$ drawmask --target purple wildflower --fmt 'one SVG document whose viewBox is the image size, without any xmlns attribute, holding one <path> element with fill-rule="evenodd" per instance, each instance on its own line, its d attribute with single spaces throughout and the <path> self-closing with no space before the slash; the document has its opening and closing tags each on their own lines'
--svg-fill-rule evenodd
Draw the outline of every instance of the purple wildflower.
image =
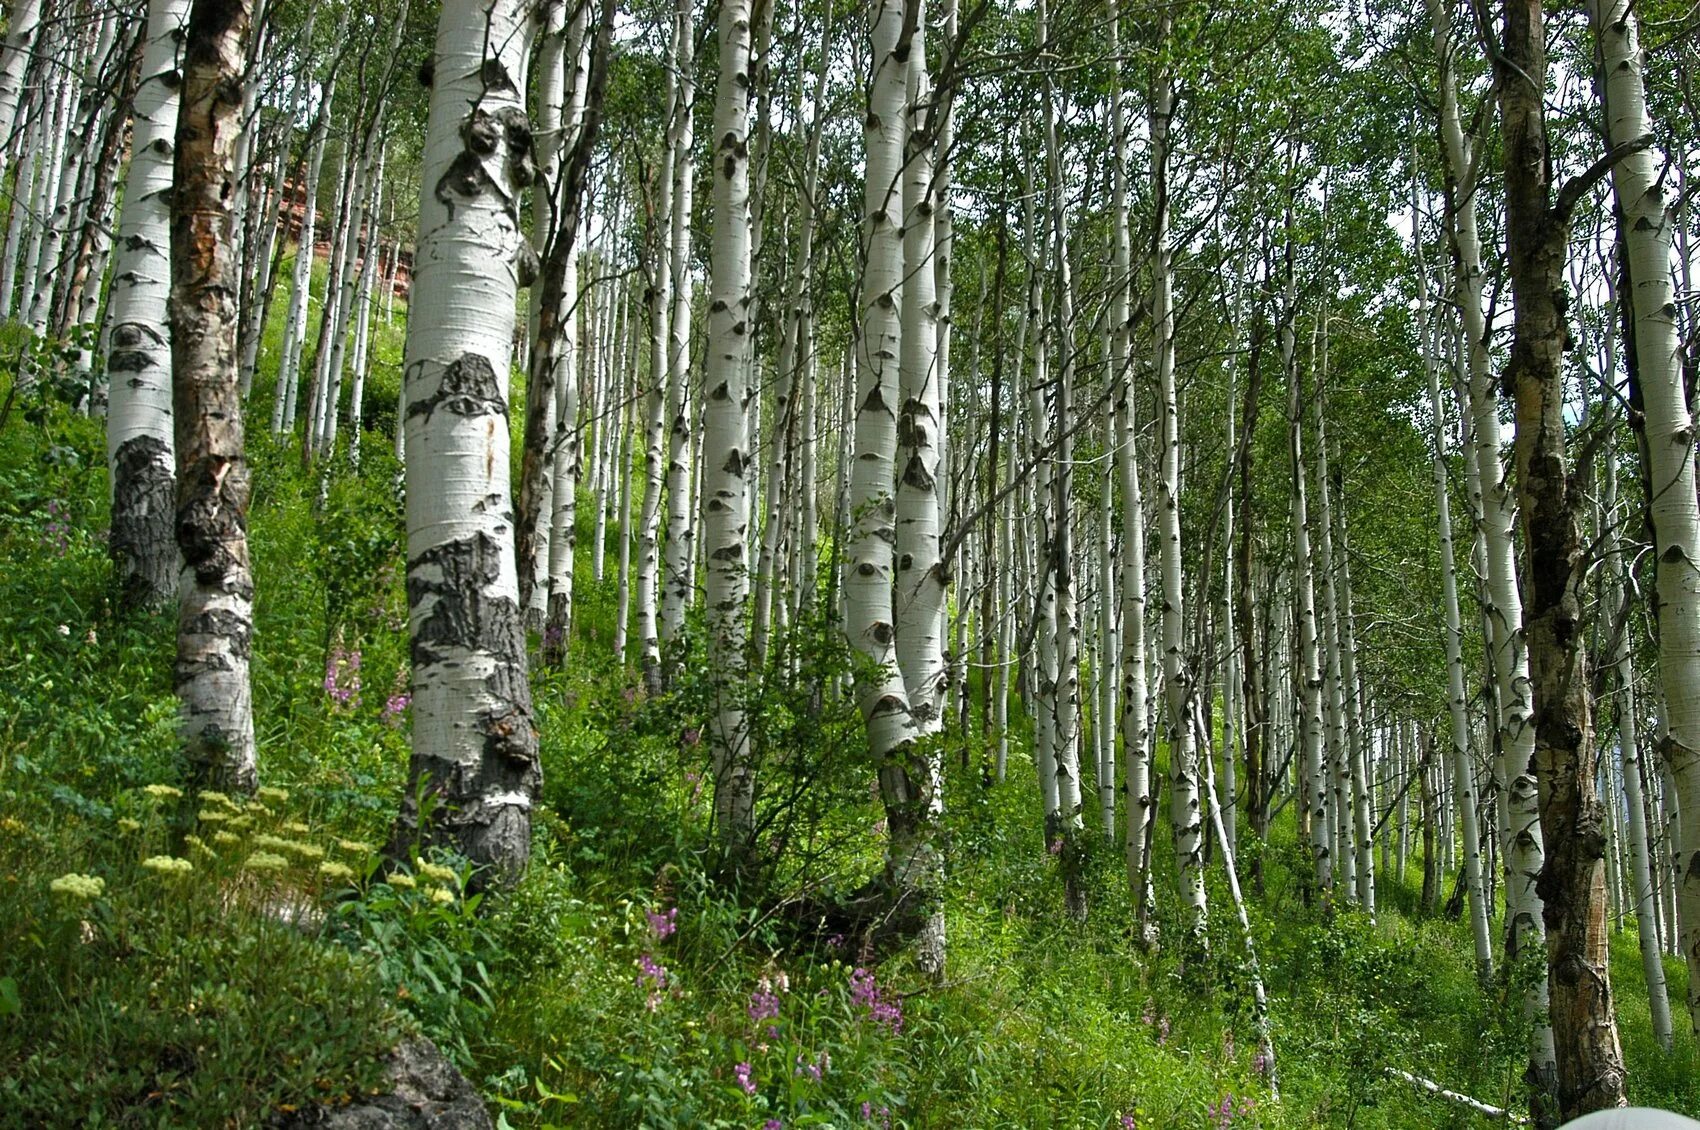
<svg viewBox="0 0 1700 1130">
<path fill-rule="evenodd" d="M 676 931 L 678 909 L 674 907 L 664 912 L 646 911 L 646 917 L 650 928 L 658 940 L 663 940 L 670 936 Z"/>
<path fill-rule="evenodd" d="M 650 954 L 646 953 L 639 958 L 640 973 L 637 978 L 636 983 L 639 988 L 651 987 L 652 994 L 666 988 L 669 974 L 667 969 L 655 961 Z M 657 1001 L 650 1005 L 652 1012 Z"/>
<path fill-rule="evenodd" d="M 769 1118 L 763 1124 L 763 1130 L 783 1130 L 783 1123 L 778 1118 Z"/>
<path fill-rule="evenodd" d="M 872 972 L 859 966 L 851 972 L 851 999 L 854 1004 L 867 1009 L 871 1019 L 886 1026 L 892 1034 L 900 1033 L 903 1023 L 901 998 L 886 998 Z"/>
<path fill-rule="evenodd" d="M 1159 1046 L 1165 1045 L 1170 1033 L 1170 1025 L 1168 1017 L 1164 1016 L 1158 1021 L 1158 1042 Z"/>
<path fill-rule="evenodd" d="M 758 1088 L 752 1076 L 752 1065 L 747 1062 L 741 1062 L 735 1065 L 734 1071 L 739 1085 L 747 1095 L 754 1095 Z"/>
<path fill-rule="evenodd" d="M 327 658 L 323 686 L 337 710 L 350 710 L 359 705 L 361 653 L 358 649 L 348 651 L 338 644 Z"/>
<path fill-rule="evenodd" d="M 402 722 L 402 717 L 411 705 L 411 695 L 405 692 L 390 695 L 387 699 L 381 715 L 381 720 L 392 727 L 399 727 Z"/>
<path fill-rule="evenodd" d="M 747 1010 L 751 1022 L 758 1024 L 762 1021 L 778 1018 L 780 1011 L 779 997 L 765 987 L 758 987 L 751 995 Z"/>
<path fill-rule="evenodd" d="M 1119 1123 L 1122 1130 L 1137 1130 L 1137 1125 L 1134 1114 L 1128 1113 L 1124 1113 L 1120 1116 Z"/>
</svg>

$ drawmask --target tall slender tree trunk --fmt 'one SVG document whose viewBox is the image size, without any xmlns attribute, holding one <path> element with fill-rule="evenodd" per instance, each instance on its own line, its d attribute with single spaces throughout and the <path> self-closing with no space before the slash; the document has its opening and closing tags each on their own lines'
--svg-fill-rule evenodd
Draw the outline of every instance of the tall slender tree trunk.
<svg viewBox="0 0 1700 1130">
<path fill-rule="evenodd" d="M 228 190 L 238 134 L 240 100 L 229 95 L 242 84 L 252 0 L 195 0 L 183 36 L 181 106 L 175 133 L 175 173 L 171 193 L 170 254 L 173 406 L 177 460 L 176 535 L 182 558 L 175 678 L 186 756 L 196 783 L 250 793 L 258 783 L 250 679 L 254 592 L 247 541 L 250 476 L 245 454 L 238 365 L 236 303 L 240 288 L 234 219 Z"/>
<path fill-rule="evenodd" d="M 4 42 L 0 47 L 0 155 L 16 150 L 15 132 L 24 81 L 35 46 L 41 18 L 42 0 L 18 0 L 9 7 L 7 29 Z"/>
<path fill-rule="evenodd" d="M 639 544 L 637 579 L 638 631 L 641 667 L 647 690 L 653 695 L 662 691 L 661 648 L 658 595 L 660 584 L 661 512 L 666 470 L 664 452 L 666 425 L 669 319 L 672 312 L 672 274 L 670 264 L 671 206 L 676 154 L 674 145 L 681 108 L 677 68 L 679 49 L 677 16 L 672 25 L 663 99 L 666 133 L 648 218 L 646 251 L 650 330 L 649 382 L 646 390 L 644 481 L 638 528 Z"/>
<path fill-rule="evenodd" d="M 668 440 L 666 541 L 663 550 L 660 637 L 664 650 L 681 637 L 685 614 L 695 594 L 693 504 L 693 400 L 691 382 L 692 310 L 693 285 L 690 265 L 695 174 L 694 145 L 695 63 L 692 0 L 678 0 L 675 36 L 679 111 L 675 122 L 671 216 L 671 283 L 673 308 L 669 323 L 668 379 L 667 390 Z"/>
<path fill-rule="evenodd" d="M 109 348 L 105 367 L 111 378 L 107 444 L 112 497 L 110 548 L 118 564 L 125 600 L 146 607 L 164 607 L 178 592 L 178 551 L 173 532 L 175 512 L 172 365 L 168 320 L 171 279 L 170 201 L 181 76 L 178 70 L 179 45 L 189 13 L 189 0 L 152 0 L 135 102 L 132 158 L 126 183 L 107 315 Z"/>
<path fill-rule="evenodd" d="M 1700 503 L 1696 494 L 1693 421 L 1683 374 L 1677 304 L 1671 271 L 1673 225 L 1659 164 L 1651 148 L 1625 155 L 1612 169 L 1629 284 L 1625 297 L 1631 313 L 1632 374 L 1638 384 L 1647 509 L 1657 553 L 1657 630 L 1660 675 L 1668 708 L 1663 753 L 1676 786 L 1679 809 L 1700 814 Z M 1628 0 L 1592 0 L 1588 6 L 1603 64 L 1607 140 L 1613 148 L 1626 147 L 1653 135 L 1642 75 L 1644 63 L 1635 16 Z M 1683 838 L 1678 846 L 1680 947 L 1689 969 L 1688 1004 L 1692 1028 L 1700 1033 L 1700 818 L 1683 820 Z M 1626 785 L 1632 769 L 1625 761 Z"/>
<path fill-rule="evenodd" d="M 1280 332 L 1282 358 L 1288 386 L 1289 459 L 1293 485 L 1291 500 L 1292 549 L 1298 648 L 1297 676 L 1300 682 L 1299 732 L 1302 754 L 1302 768 L 1315 894 L 1326 909 L 1331 900 L 1333 883 L 1332 842 L 1326 817 L 1328 797 L 1322 714 L 1323 677 L 1320 658 L 1305 465 L 1302 448 L 1303 431 L 1301 377 L 1296 361 L 1296 298 L 1292 259 L 1294 253 L 1291 204 L 1287 214 L 1287 276 L 1285 305 Z"/>
<path fill-rule="evenodd" d="M 1462 625 L 1458 602 L 1445 440 L 1446 416 L 1441 393 L 1434 344 L 1436 330 L 1430 321 L 1427 267 L 1419 261 L 1417 280 L 1420 322 L 1433 425 L 1433 470 L 1436 498 L 1448 682 L 1448 703 L 1451 725 L 1451 763 L 1465 844 L 1464 876 L 1469 897 L 1478 979 L 1485 985 L 1491 981 L 1493 966 L 1488 903 L 1484 900 L 1476 795 L 1469 751 L 1469 726 L 1462 654 Z"/>
<path fill-rule="evenodd" d="M 750 520 L 750 490 L 747 475 L 753 459 L 748 420 L 752 290 L 749 215 L 749 115 L 752 8 L 750 0 L 724 0 L 718 17 L 719 73 L 714 112 L 713 208 L 715 221 L 710 270 L 709 341 L 705 360 L 704 451 L 701 528 L 705 558 L 708 659 L 713 672 L 714 716 L 709 730 L 714 773 L 715 818 L 720 840 L 734 866 L 744 866 L 754 848 L 754 769 L 751 744 L 738 684 L 745 670 L 745 606 L 749 588 L 748 528 Z"/>
<path fill-rule="evenodd" d="M 1515 508 L 1501 455 L 1501 434 L 1483 298 L 1484 275 L 1476 212 L 1479 162 L 1463 131 L 1453 59 L 1456 48 L 1445 0 L 1429 0 L 1435 50 L 1440 69 L 1440 131 L 1451 197 L 1449 235 L 1453 261 L 1454 297 L 1463 331 L 1469 427 L 1475 461 L 1472 502 L 1478 519 L 1486 568 L 1486 619 L 1498 705 L 1495 789 L 1502 798 L 1507 955 L 1514 963 L 1545 948 L 1545 923 L 1537 884 L 1545 853 L 1533 768 L 1535 737 L 1522 594 L 1518 582 L 1513 535 Z M 1551 1122 L 1555 1113 L 1547 1109 L 1557 1088 L 1553 1035 L 1548 1016 L 1548 978 L 1535 973 L 1525 980 L 1524 1009 L 1532 1024 L 1529 1082 L 1538 1117 Z"/>
<path fill-rule="evenodd" d="M 1550 1007 L 1555 1042 L 1560 1116 L 1569 1119 L 1590 1111 L 1626 1105 L 1623 1062 L 1608 971 L 1603 813 L 1594 789 L 1592 724 L 1579 604 L 1583 560 L 1578 517 L 1584 499 L 1569 478 L 1562 384 L 1566 329 L 1561 299 L 1568 230 L 1567 204 L 1553 204 L 1544 99 L 1547 68 L 1544 16 L 1539 0 L 1505 0 L 1501 52 L 1495 63 L 1504 148 L 1507 253 L 1514 309 L 1512 346 L 1503 382 L 1513 394 L 1518 501 L 1528 557 L 1529 596 L 1525 622 L 1534 706 L 1535 762 L 1541 827 L 1547 853 L 1538 884 L 1547 931 Z"/>
<path fill-rule="evenodd" d="M 503 877 L 521 872 L 529 858 L 531 810 L 541 781 L 518 594 L 509 476 L 509 366 L 520 270 L 529 254 L 517 209 L 521 190 L 534 176 L 524 98 L 531 33 L 530 7 L 519 0 L 444 0 L 438 25 L 404 369 L 403 397 L 407 455 L 408 591 L 412 640 L 413 752 L 393 850 L 446 840 L 471 860 Z M 429 794 L 441 802 L 424 810 L 418 801 Z"/>
<path fill-rule="evenodd" d="M 907 117 L 904 167 L 902 172 L 904 277 L 901 293 L 897 483 L 895 495 L 897 655 L 918 737 L 925 737 L 943 730 L 946 672 L 941 617 L 945 604 L 944 563 L 941 558 L 940 457 L 944 410 L 939 387 L 936 277 L 934 269 L 936 203 L 930 113 L 933 92 L 926 64 L 924 11 L 916 11 L 907 64 Z M 933 805 L 940 803 L 934 766 Z M 919 7 L 924 0 L 906 0 Z"/>
<path fill-rule="evenodd" d="M 847 636 L 868 662 L 856 688 L 889 827 L 887 878 L 897 896 L 923 924 L 933 922 L 941 864 L 935 844 L 933 783 L 896 656 L 894 618 L 896 484 L 903 252 L 900 230 L 908 63 L 914 24 L 906 24 L 902 0 L 882 0 L 870 15 L 870 81 L 864 127 L 866 162 L 864 203 L 866 260 L 858 306 L 860 329 L 856 342 L 857 393 L 850 480 L 851 529 L 844 578 Z M 924 945 L 918 957 L 936 974 L 943 961 L 942 936 L 937 947 Z"/>
<path fill-rule="evenodd" d="M 1162 593 L 1162 645 L 1171 778 L 1170 813 L 1191 946 L 1202 947 L 1207 929 L 1203 844 L 1203 817 L 1198 788 L 1199 758 L 1191 721 L 1195 689 L 1184 651 L 1183 569 L 1180 512 L 1181 443 L 1176 383 L 1175 319 L 1172 288 L 1172 254 L 1169 244 L 1169 188 L 1168 161 L 1173 103 L 1172 77 L 1160 62 L 1150 108 L 1152 190 L 1155 212 L 1152 266 L 1152 313 L 1156 371 L 1161 417 L 1161 439 L 1158 510 Z M 1158 23 L 1158 52 L 1168 53 L 1172 19 L 1166 9 Z"/>
</svg>

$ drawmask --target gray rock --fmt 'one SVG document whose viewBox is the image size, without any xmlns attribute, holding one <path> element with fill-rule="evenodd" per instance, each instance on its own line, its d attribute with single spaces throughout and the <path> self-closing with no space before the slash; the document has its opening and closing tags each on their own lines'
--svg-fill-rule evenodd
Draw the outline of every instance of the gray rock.
<svg viewBox="0 0 1700 1130">
<path fill-rule="evenodd" d="M 308 1126 L 333 1130 L 493 1130 L 493 1124 L 475 1088 L 428 1039 L 405 1040 L 387 1058 L 385 1079 L 390 1091 L 338 1108 L 315 1106 L 295 1112 L 276 1124 L 277 1130 L 305 1130 Z"/>
</svg>

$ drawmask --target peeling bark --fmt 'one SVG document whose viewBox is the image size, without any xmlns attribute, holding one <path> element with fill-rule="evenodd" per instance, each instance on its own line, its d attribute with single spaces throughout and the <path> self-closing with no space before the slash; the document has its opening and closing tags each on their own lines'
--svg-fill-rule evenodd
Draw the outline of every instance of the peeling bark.
<svg viewBox="0 0 1700 1130">
<path fill-rule="evenodd" d="M 251 13 L 249 0 L 195 0 L 184 34 L 182 103 L 176 129 L 175 177 L 171 200 L 171 312 L 173 405 L 178 477 L 176 537 L 183 561 L 174 685 L 181 704 L 181 730 L 193 780 L 226 791 L 253 791 L 257 776 L 249 674 L 254 594 L 247 540 L 250 476 L 245 454 L 238 367 L 236 302 L 240 287 L 230 189 Z"/>
</svg>

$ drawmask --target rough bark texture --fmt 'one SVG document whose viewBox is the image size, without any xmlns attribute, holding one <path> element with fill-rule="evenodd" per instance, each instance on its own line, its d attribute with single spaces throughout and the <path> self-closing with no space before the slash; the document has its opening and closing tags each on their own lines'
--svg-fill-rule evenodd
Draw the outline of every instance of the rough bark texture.
<svg viewBox="0 0 1700 1130">
<path fill-rule="evenodd" d="M 107 442 L 112 498 L 110 546 L 126 605 L 165 608 L 176 596 L 178 555 L 172 531 L 174 516 L 174 451 L 168 301 L 171 287 L 170 200 L 179 94 L 178 54 L 189 0 L 153 0 L 149 7 L 148 26 L 134 108 L 133 153 L 126 182 L 108 310 L 109 340 L 106 369 L 111 384 Z"/>
<path fill-rule="evenodd" d="M 439 20 L 423 170 L 419 238 L 406 349 L 403 396 L 407 454 L 408 591 L 414 688 L 413 753 L 393 848 L 399 853 L 442 840 L 501 877 L 522 871 L 529 857 L 531 809 L 540 781 L 514 553 L 509 476 L 508 378 L 517 286 L 531 253 L 519 223 L 519 192 L 533 177 L 531 136 L 523 108 L 531 13 L 521 0 L 448 0 Z"/>
<path fill-rule="evenodd" d="M 1453 55 L 1457 51 L 1445 0 L 1429 0 L 1435 52 L 1439 64 L 1440 124 L 1451 202 L 1448 216 L 1455 298 L 1463 340 L 1463 371 L 1468 389 L 1467 445 L 1474 454 L 1467 471 L 1485 575 L 1484 629 L 1490 643 L 1493 697 L 1497 699 L 1494 788 L 1498 795 L 1505 870 L 1505 928 L 1507 956 L 1514 961 L 1544 949 L 1544 921 L 1536 883 L 1545 856 L 1533 775 L 1534 734 L 1522 594 L 1518 581 L 1513 532 L 1515 509 L 1503 461 L 1497 397 L 1490 365 L 1487 318 L 1483 298 L 1484 274 L 1476 211 L 1480 157 L 1464 136 Z M 1557 1082 L 1545 976 L 1527 979 L 1523 1006 L 1532 1023 L 1528 1082 L 1536 1109 L 1550 1103 Z"/>
<path fill-rule="evenodd" d="M 236 302 L 240 284 L 231 201 L 233 156 L 240 123 L 241 85 L 251 14 L 248 0 L 195 0 L 184 39 L 182 103 L 177 127 L 175 177 L 171 213 L 171 310 L 173 399 L 178 485 L 175 534 L 182 557 L 175 676 L 185 750 L 194 780 L 220 789 L 251 791 L 257 782 L 249 671 L 253 593 L 247 539 L 250 475 L 245 456 L 238 369 Z"/>
<path fill-rule="evenodd" d="M 1536 888 L 1543 901 L 1561 1118 L 1625 1105 L 1623 1057 L 1617 1034 L 1608 967 L 1603 812 L 1595 794 L 1592 729 L 1579 595 L 1582 559 L 1578 515 L 1585 500 L 1568 475 L 1562 365 L 1567 338 L 1563 276 L 1569 218 L 1552 204 L 1543 97 L 1548 64 L 1540 0 L 1507 0 L 1497 78 L 1504 141 L 1507 249 L 1515 312 L 1513 338 L 1504 384 L 1513 397 L 1518 494 L 1528 556 L 1528 588 L 1525 618 L 1534 706 L 1535 758 L 1541 828 L 1548 853 Z"/>
</svg>

